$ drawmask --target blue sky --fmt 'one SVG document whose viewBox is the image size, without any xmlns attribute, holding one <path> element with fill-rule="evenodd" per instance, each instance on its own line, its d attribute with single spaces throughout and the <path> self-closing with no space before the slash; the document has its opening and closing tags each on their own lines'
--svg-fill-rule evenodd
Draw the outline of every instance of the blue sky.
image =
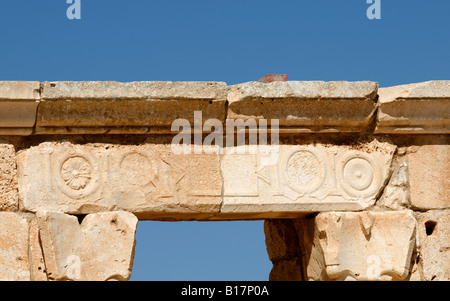
<svg viewBox="0 0 450 301">
<path fill-rule="evenodd" d="M 65 14 L 69 4 L 64 0 L 3 0 L 0 5 L 0 80 L 35 80 L 39 81 L 86 80 L 143 81 L 224 81 L 230 85 L 255 80 L 267 73 L 287 73 L 290 80 L 369 80 L 379 82 L 381 87 L 432 80 L 450 79 L 450 2 L 443 0 L 381 0 L 381 20 L 369 20 L 365 12 L 370 5 L 364 0 L 280 0 L 276 1 L 258 0 L 198 0 L 157 1 L 143 0 L 81 0 L 81 20 L 69 20 Z M 247 222 L 182 222 L 176 223 L 140 222 L 138 227 L 135 262 L 132 280 L 267 280 L 271 267 L 265 248 L 262 221 Z"/>
</svg>

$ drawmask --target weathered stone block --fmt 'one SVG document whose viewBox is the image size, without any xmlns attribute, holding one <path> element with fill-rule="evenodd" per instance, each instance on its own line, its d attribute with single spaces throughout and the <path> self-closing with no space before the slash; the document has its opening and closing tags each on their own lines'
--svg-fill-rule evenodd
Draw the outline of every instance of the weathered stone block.
<svg viewBox="0 0 450 301">
<path fill-rule="evenodd" d="M 17 175 L 15 159 L 15 150 L 14 146 L 8 143 L 2 143 L 0 140 L 0 211 L 16 211 L 18 207 Z"/>
<path fill-rule="evenodd" d="M 449 137 L 444 137 L 441 139 L 427 139 L 421 145 L 409 147 L 407 155 L 409 168 L 410 186 L 411 204 L 414 208 L 425 209 L 435 209 L 450 208 L 450 152 Z"/>
<path fill-rule="evenodd" d="M 395 146 L 389 143 L 373 140 L 364 144 L 335 146 L 322 144 L 280 145 L 277 159 L 270 165 L 262 165 L 261 154 L 241 153 L 207 154 L 174 154 L 169 145 L 148 143 L 132 146 L 108 144 L 94 144 L 78 145 L 67 142 L 59 143 L 46 143 L 18 152 L 18 161 L 20 196 L 22 207 L 28 211 L 52 210 L 75 214 L 85 214 L 103 211 L 122 210 L 133 212 L 141 219 L 224 219 L 297 217 L 299 213 L 336 210 L 360 210 L 372 205 L 388 179 Z"/>
<path fill-rule="evenodd" d="M 41 240 L 39 230 L 38 222 L 36 218 L 31 220 L 29 230 L 29 253 L 30 271 L 31 281 L 48 281 L 48 279 L 45 262 L 43 255 Z"/>
<path fill-rule="evenodd" d="M 37 115 L 36 133 L 77 133 L 119 133 L 136 132 L 141 133 L 154 132 L 170 132 L 172 122 L 176 119 L 183 118 L 194 124 L 194 111 L 201 111 L 204 119 L 214 118 L 224 122 L 225 118 L 225 106 L 227 94 L 227 87 L 225 82 L 131 82 L 127 83 L 109 82 L 46 82 L 43 87 L 42 98 Z"/>
<path fill-rule="evenodd" d="M 36 81 L 0 81 L 0 100 L 15 100 L 19 101 L 26 100 L 38 100 L 40 97 L 40 83 Z"/>
<path fill-rule="evenodd" d="M 426 82 L 378 89 L 379 99 L 379 107 L 377 119 L 377 126 L 374 133 L 409 134 L 407 133 L 416 134 L 430 133 L 428 134 L 450 133 L 450 81 L 430 81 Z"/>
<path fill-rule="evenodd" d="M 135 213 L 141 219 L 176 218 L 180 219 L 205 218 L 219 212 L 222 186 L 219 167 L 219 157 L 215 154 L 188 155 L 182 154 L 178 155 L 171 152 L 170 144 L 159 144 L 147 143 L 133 146 L 109 144 L 94 144 L 80 145 L 67 142 L 59 143 L 48 142 L 25 150 L 18 153 L 19 187 L 20 196 L 23 208 L 33 212 L 45 210 L 58 211 L 74 214 L 86 214 L 107 211 L 123 210 Z"/>
<path fill-rule="evenodd" d="M 408 208 L 410 204 L 409 185 L 409 179 L 408 164 L 405 155 L 395 157 L 394 166 L 394 170 L 388 184 L 387 184 L 381 197 L 377 202 L 377 206 L 385 207 L 396 210 L 400 210 Z"/>
<path fill-rule="evenodd" d="M 315 256 L 320 258 L 310 258 L 309 263 L 313 265 L 324 260 L 326 267 L 325 271 L 315 270 L 308 267 L 308 271 L 316 271 L 307 275 L 309 280 L 404 280 L 409 276 L 411 265 L 416 244 L 416 221 L 411 211 L 405 210 L 402 211 L 376 212 L 335 212 L 319 213 L 315 219 L 315 231 L 318 231 L 318 236 L 311 248 L 315 249 L 319 248 L 321 252 L 316 252 Z M 326 276 L 324 279 L 324 271 Z"/>
<path fill-rule="evenodd" d="M 48 280 L 70 280 L 93 281 L 118 280 L 128 280 L 131 276 L 134 254 L 135 239 L 134 237 L 137 225 L 137 219 L 133 214 L 126 212 L 111 212 L 87 215 L 80 224 L 76 216 L 72 216 L 59 212 L 37 212 L 37 218 Z"/>
<path fill-rule="evenodd" d="M 280 131 L 285 132 L 334 132 L 338 131 L 347 132 L 361 132 L 367 128 L 372 118 L 376 108 L 375 100 L 377 93 L 378 84 L 374 82 L 353 82 L 289 81 L 287 82 L 273 82 L 269 83 L 251 82 L 230 86 L 228 96 L 228 118 L 239 119 L 279 119 Z"/>
<path fill-rule="evenodd" d="M 420 269 L 423 280 L 430 281 L 435 280 L 450 281 L 450 210 L 432 210 L 425 212 L 416 212 L 415 215 L 418 221 L 418 230 L 420 245 L 420 263 L 421 267 Z"/>
<path fill-rule="evenodd" d="M 240 154 L 226 150 L 221 157 L 221 171 L 223 179 L 223 203 L 220 216 L 233 215 L 250 215 L 256 218 L 279 218 L 294 217 L 301 213 L 341 210 L 360 210 L 372 205 L 384 186 L 390 174 L 391 162 L 396 147 L 389 143 L 373 140 L 369 143 L 362 144 L 357 147 L 349 145 L 338 146 L 321 144 L 287 145 L 279 145 L 278 159 L 271 165 L 262 165 L 259 154 Z"/>
<path fill-rule="evenodd" d="M 0 81 L 0 135 L 29 135 L 32 133 L 36 118 L 36 113 L 38 104 L 40 97 L 40 82 L 8 81 Z"/>
<path fill-rule="evenodd" d="M 28 258 L 28 240 L 29 226 L 26 219 L 13 212 L 0 212 L 0 281 L 30 281 L 30 276 Z"/>
<path fill-rule="evenodd" d="M 302 262 L 303 258 L 302 253 L 301 246 L 299 242 L 299 236 L 303 238 L 303 231 L 298 231 L 296 225 L 297 219 L 271 219 L 264 222 L 264 230 L 266 238 L 266 244 L 269 257 L 273 264 L 273 266 L 269 276 L 269 281 L 300 281 L 304 280 L 304 274 Z"/>
<path fill-rule="evenodd" d="M 266 220 L 264 223 L 264 228 L 266 245 L 269 258 L 273 262 L 285 259 L 289 259 L 299 256 L 298 252 L 299 244 L 297 232 L 291 219 L 275 219 L 271 220 Z"/>
<path fill-rule="evenodd" d="M 273 267 L 269 275 L 269 281 L 304 281 L 303 277 L 300 258 L 295 257 L 297 258 L 293 258 L 277 261 L 273 263 Z"/>
</svg>

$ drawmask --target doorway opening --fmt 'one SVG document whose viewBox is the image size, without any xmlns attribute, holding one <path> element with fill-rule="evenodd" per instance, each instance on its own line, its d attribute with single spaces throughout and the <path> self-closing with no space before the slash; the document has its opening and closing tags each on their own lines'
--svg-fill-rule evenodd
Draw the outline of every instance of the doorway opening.
<svg viewBox="0 0 450 301">
<path fill-rule="evenodd" d="M 210 221 L 206 222 L 192 221 L 173 222 L 151 221 L 139 221 L 136 233 L 136 241 L 135 254 L 132 275 L 130 281 L 264 281 L 268 280 L 272 265 L 266 250 L 264 228 L 264 220 L 256 221 Z"/>
</svg>

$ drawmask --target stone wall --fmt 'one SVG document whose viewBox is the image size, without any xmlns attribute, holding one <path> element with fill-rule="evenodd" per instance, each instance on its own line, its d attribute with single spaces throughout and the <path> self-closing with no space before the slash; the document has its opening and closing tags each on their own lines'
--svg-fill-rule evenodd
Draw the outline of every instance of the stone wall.
<svg viewBox="0 0 450 301">
<path fill-rule="evenodd" d="M 450 196 L 450 81 L 434 81 L 379 89 L 376 82 L 324 82 L 277 81 L 273 82 L 251 82 L 230 86 L 220 82 L 0 82 L 0 280 L 129 280 L 133 264 L 137 220 L 263 220 L 268 254 L 274 265 L 269 280 L 450 280 Z"/>
</svg>

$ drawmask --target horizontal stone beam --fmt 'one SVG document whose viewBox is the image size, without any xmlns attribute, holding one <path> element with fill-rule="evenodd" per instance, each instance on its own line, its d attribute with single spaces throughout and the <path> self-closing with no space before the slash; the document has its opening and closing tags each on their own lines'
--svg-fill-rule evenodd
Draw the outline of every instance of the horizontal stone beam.
<svg viewBox="0 0 450 301">
<path fill-rule="evenodd" d="M 42 99 L 37 113 L 36 130 L 37 134 L 70 133 L 84 134 L 95 133 L 143 133 L 160 132 L 170 133 L 172 121 L 180 118 L 185 119 L 194 124 L 194 111 L 201 111 L 204 119 L 218 119 L 223 123 L 225 119 L 225 110 L 227 94 L 227 85 L 222 82 L 132 82 L 128 83 L 110 82 L 45 82 L 43 86 Z"/>
<path fill-rule="evenodd" d="M 363 132 L 367 130 L 376 108 L 376 99 L 378 84 L 374 82 L 333 82 L 311 81 L 289 81 L 287 82 L 273 82 L 269 83 L 251 82 L 230 86 L 228 96 L 228 118 L 235 119 L 241 118 L 245 120 L 250 119 L 279 119 L 280 128 L 288 128 L 295 132 Z"/>
<path fill-rule="evenodd" d="M 149 140 L 141 145 L 93 144 L 80 145 L 67 142 L 46 142 L 18 152 L 17 157 L 20 205 L 23 210 L 34 212 L 45 210 L 60 211 L 71 214 L 87 214 L 105 211 L 123 210 L 134 213 L 139 219 L 167 219 L 176 220 L 189 219 L 204 220 L 259 219 L 285 217 L 296 217 L 305 213 L 335 210 L 361 210 L 373 204 L 390 175 L 392 158 L 396 148 L 392 144 L 375 140 L 348 145 L 304 144 L 293 145 L 283 144 L 266 152 L 247 150 L 237 147 L 226 148 L 222 154 L 175 154 L 167 140 Z"/>
<path fill-rule="evenodd" d="M 378 92 L 379 96 L 379 108 L 375 133 L 400 134 L 444 134 L 450 132 L 450 81 L 431 81 L 421 83 L 397 86 L 385 88 L 380 88 Z"/>
<path fill-rule="evenodd" d="M 40 82 L 8 81 L 0 81 L 0 135 L 28 135 L 32 134 L 35 123 L 38 104 L 40 100 Z"/>
<path fill-rule="evenodd" d="M 280 134 L 311 133 L 352 133 L 371 132 L 383 134 L 446 134 L 450 132 L 449 104 L 450 100 L 450 81 L 435 81 L 378 89 L 378 83 L 366 81 L 354 82 L 292 81 L 250 82 L 229 86 L 222 82 L 130 82 L 124 83 L 107 81 L 55 82 L 34 82 L 0 81 L 0 135 L 87 134 L 173 134 L 172 123 L 178 119 L 184 119 L 193 126 L 195 121 L 195 112 L 201 112 L 203 122 L 213 119 L 224 125 L 226 120 L 267 120 L 268 125 L 276 118 Z"/>
</svg>

